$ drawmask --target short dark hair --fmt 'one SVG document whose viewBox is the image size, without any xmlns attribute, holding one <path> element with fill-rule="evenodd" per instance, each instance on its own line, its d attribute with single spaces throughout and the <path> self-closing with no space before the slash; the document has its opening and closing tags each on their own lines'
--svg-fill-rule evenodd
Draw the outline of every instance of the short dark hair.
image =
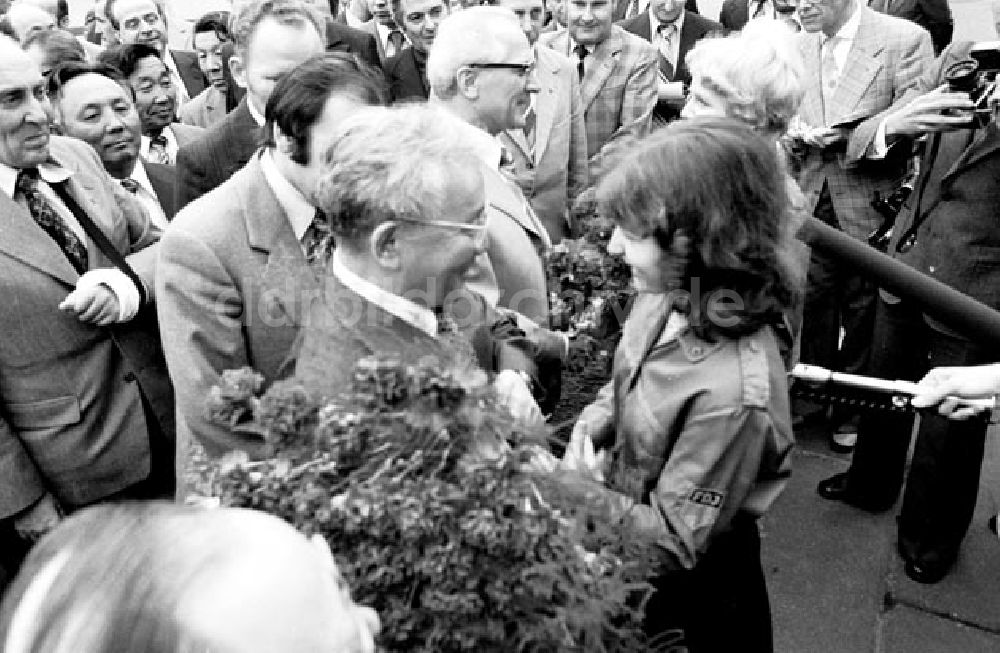
<svg viewBox="0 0 1000 653">
<path fill-rule="evenodd" d="M 133 44 L 113 46 L 101 52 L 98 58 L 99 62 L 115 68 L 127 79 L 135 72 L 139 62 L 147 58 L 152 57 L 163 60 L 158 50 L 147 44 L 135 43 Z"/>
<path fill-rule="evenodd" d="M 275 144 L 273 133 L 275 125 L 295 142 L 295 149 L 291 156 L 292 160 L 301 165 L 308 163 L 308 130 L 318 120 L 329 97 L 335 94 L 354 96 L 368 105 L 388 105 L 389 94 L 382 73 L 361 62 L 353 54 L 338 52 L 326 52 L 313 57 L 281 77 L 278 81 L 267 103 L 265 111 L 265 145 L 272 148 Z"/>
<path fill-rule="evenodd" d="M 212 32 L 216 34 L 220 41 L 225 40 L 230 40 L 230 34 L 228 25 L 230 18 L 230 12 L 226 11 L 215 11 L 204 14 L 194 24 L 192 30 L 192 36 L 203 33 Z"/>
<path fill-rule="evenodd" d="M 57 29 L 58 30 L 41 30 L 30 33 L 22 43 L 22 49 L 26 50 L 31 47 L 36 46 L 43 50 L 45 61 L 43 68 L 53 69 L 59 64 L 69 62 L 86 62 L 86 54 L 80 42 L 71 34 L 65 31 Z"/>
<path fill-rule="evenodd" d="M 106 64 L 75 61 L 69 61 L 58 65 L 52 70 L 48 78 L 47 85 L 48 94 L 52 98 L 59 98 L 62 93 L 62 88 L 74 78 L 87 74 L 95 74 L 104 76 L 124 86 L 125 81 L 120 72 L 115 68 Z"/>
</svg>

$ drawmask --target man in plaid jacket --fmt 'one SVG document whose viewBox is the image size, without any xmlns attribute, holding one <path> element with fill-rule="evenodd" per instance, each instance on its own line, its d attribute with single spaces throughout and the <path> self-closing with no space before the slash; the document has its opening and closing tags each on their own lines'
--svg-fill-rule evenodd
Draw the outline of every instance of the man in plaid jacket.
<svg viewBox="0 0 1000 653">
<path fill-rule="evenodd" d="M 657 100 L 657 52 L 650 43 L 613 24 L 613 3 L 608 0 L 566 0 L 567 27 L 541 36 L 541 43 L 569 57 L 576 65 L 581 81 L 581 96 L 585 114 L 590 179 L 593 184 L 613 163 L 615 152 L 622 152 L 629 142 L 648 134 Z"/>
<path fill-rule="evenodd" d="M 793 151 L 800 155 L 801 168 L 798 180 L 814 216 L 862 240 L 883 221 L 871 204 L 876 190 L 885 198 L 903 181 L 911 151 L 904 147 L 887 148 L 882 120 L 904 94 L 914 89 L 934 57 L 929 33 L 911 22 L 877 13 L 855 0 L 811 0 L 798 6 L 804 32 L 800 38 L 807 83 L 802 105 L 788 132 Z M 814 252 L 810 266 L 802 339 L 802 361 L 855 373 L 863 371 L 867 363 L 874 319 L 875 287 L 836 261 Z M 839 428 L 834 441 L 841 446 L 853 446 L 851 428 Z M 838 339 L 842 327 L 845 334 L 838 353 Z"/>
</svg>

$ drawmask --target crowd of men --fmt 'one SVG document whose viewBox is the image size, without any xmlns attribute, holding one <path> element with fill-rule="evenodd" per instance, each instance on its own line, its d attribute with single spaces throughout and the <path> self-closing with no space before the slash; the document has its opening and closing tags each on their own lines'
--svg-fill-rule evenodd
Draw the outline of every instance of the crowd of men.
<svg viewBox="0 0 1000 653">
<path fill-rule="evenodd" d="M 889 252 L 909 265 L 998 308 L 998 236 L 992 222 L 1000 136 L 993 122 L 971 131 L 953 114 L 970 109 L 968 95 L 940 90 L 950 62 L 969 58 L 969 44 L 949 45 L 952 21 L 945 0 L 893 2 L 846 0 L 725 0 L 719 22 L 700 16 L 694 0 L 492 0 L 496 8 L 470 10 L 465 0 L 370 0 L 345 4 L 296 0 L 236 0 L 231 12 L 208 13 L 193 24 L 191 43 L 170 43 L 163 0 L 96 0 L 84 30 L 69 31 L 66 0 L 15 0 L 0 4 L 0 276 L 0 505 L 0 569 L 12 570 L 31 542 L 70 512 L 102 501 L 173 497 L 194 442 L 213 455 L 256 447 L 206 418 L 204 401 L 224 370 L 250 365 L 269 383 L 282 377 L 316 298 L 332 292 L 320 269 L 378 311 L 377 323 L 400 321 L 433 341 L 445 327 L 441 310 L 459 286 L 481 300 L 486 315 L 512 315 L 528 336 L 549 326 L 544 253 L 572 233 L 569 208 L 615 164 L 616 157 L 659 125 L 679 118 L 692 82 L 684 59 L 698 41 L 760 17 L 781 19 L 799 31 L 807 82 L 802 106 L 785 140 L 810 214 L 862 241 L 882 223 L 872 197 L 891 195 L 919 159 L 917 189 L 900 218 Z M 990 353 L 883 291 L 842 263 L 813 252 L 801 341 L 804 362 L 891 378 L 919 378 L 930 366 L 987 363 Z M 922 420 L 900 519 L 901 550 L 911 577 L 934 583 L 953 565 L 975 504 L 985 424 Z M 838 438 L 860 433 L 851 470 L 820 485 L 820 495 L 876 512 L 891 508 L 901 488 L 912 420 L 896 415 L 830 415 Z M 536 419 L 532 373 L 497 369 L 497 379 L 517 415 Z M 339 126 L 358 115 L 384 122 L 351 157 L 333 155 Z M 339 341 L 348 351 L 377 351 L 390 340 L 344 325 Z M 337 187 L 320 183 L 330 166 L 340 166 Z M 453 141 L 426 125 L 446 119 Z M 475 156 L 450 157 L 454 142 Z M 918 236 L 912 248 L 899 243 L 908 230 Z M 331 383 L 339 370 L 313 370 Z"/>
</svg>

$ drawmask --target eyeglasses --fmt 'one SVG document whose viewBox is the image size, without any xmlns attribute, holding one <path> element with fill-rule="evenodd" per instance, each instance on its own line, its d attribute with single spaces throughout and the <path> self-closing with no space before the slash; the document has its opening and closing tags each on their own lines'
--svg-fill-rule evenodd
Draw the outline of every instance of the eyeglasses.
<svg viewBox="0 0 1000 653">
<path fill-rule="evenodd" d="M 520 76 L 526 76 L 534 69 L 535 65 L 534 63 L 521 64 L 515 63 L 470 63 L 469 67 L 484 69 L 507 69 L 517 71 Z"/>
<path fill-rule="evenodd" d="M 487 227 L 486 223 L 478 224 L 460 223 L 448 221 L 434 220 L 426 220 L 404 217 L 395 217 L 392 221 L 402 222 L 406 222 L 419 225 L 433 226 L 467 232 L 475 240 L 480 241 L 485 240 Z"/>
</svg>

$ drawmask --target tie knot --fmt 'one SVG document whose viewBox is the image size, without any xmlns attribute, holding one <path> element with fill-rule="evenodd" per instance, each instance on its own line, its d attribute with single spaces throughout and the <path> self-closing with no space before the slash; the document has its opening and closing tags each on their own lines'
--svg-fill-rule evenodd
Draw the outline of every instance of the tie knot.
<svg viewBox="0 0 1000 653">
<path fill-rule="evenodd" d="M 130 178 L 120 179 L 120 184 L 124 189 L 133 194 L 137 192 L 139 188 L 139 184 L 134 180 Z"/>
<path fill-rule="evenodd" d="M 581 44 L 577 44 L 574 49 L 574 53 L 575 52 L 579 59 L 583 60 L 587 56 L 588 52 L 586 46 Z"/>
<path fill-rule="evenodd" d="M 25 168 L 20 170 L 16 181 L 15 190 L 23 193 L 33 191 L 37 185 L 40 178 L 39 173 L 37 168 Z"/>
<path fill-rule="evenodd" d="M 165 136 L 161 133 L 151 137 L 150 141 L 152 146 L 157 146 L 166 147 L 168 142 Z"/>
<path fill-rule="evenodd" d="M 668 23 L 662 23 L 658 26 L 657 31 L 660 36 L 665 39 L 671 39 L 676 32 L 677 28 L 675 22 L 670 22 Z"/>
</svg>

